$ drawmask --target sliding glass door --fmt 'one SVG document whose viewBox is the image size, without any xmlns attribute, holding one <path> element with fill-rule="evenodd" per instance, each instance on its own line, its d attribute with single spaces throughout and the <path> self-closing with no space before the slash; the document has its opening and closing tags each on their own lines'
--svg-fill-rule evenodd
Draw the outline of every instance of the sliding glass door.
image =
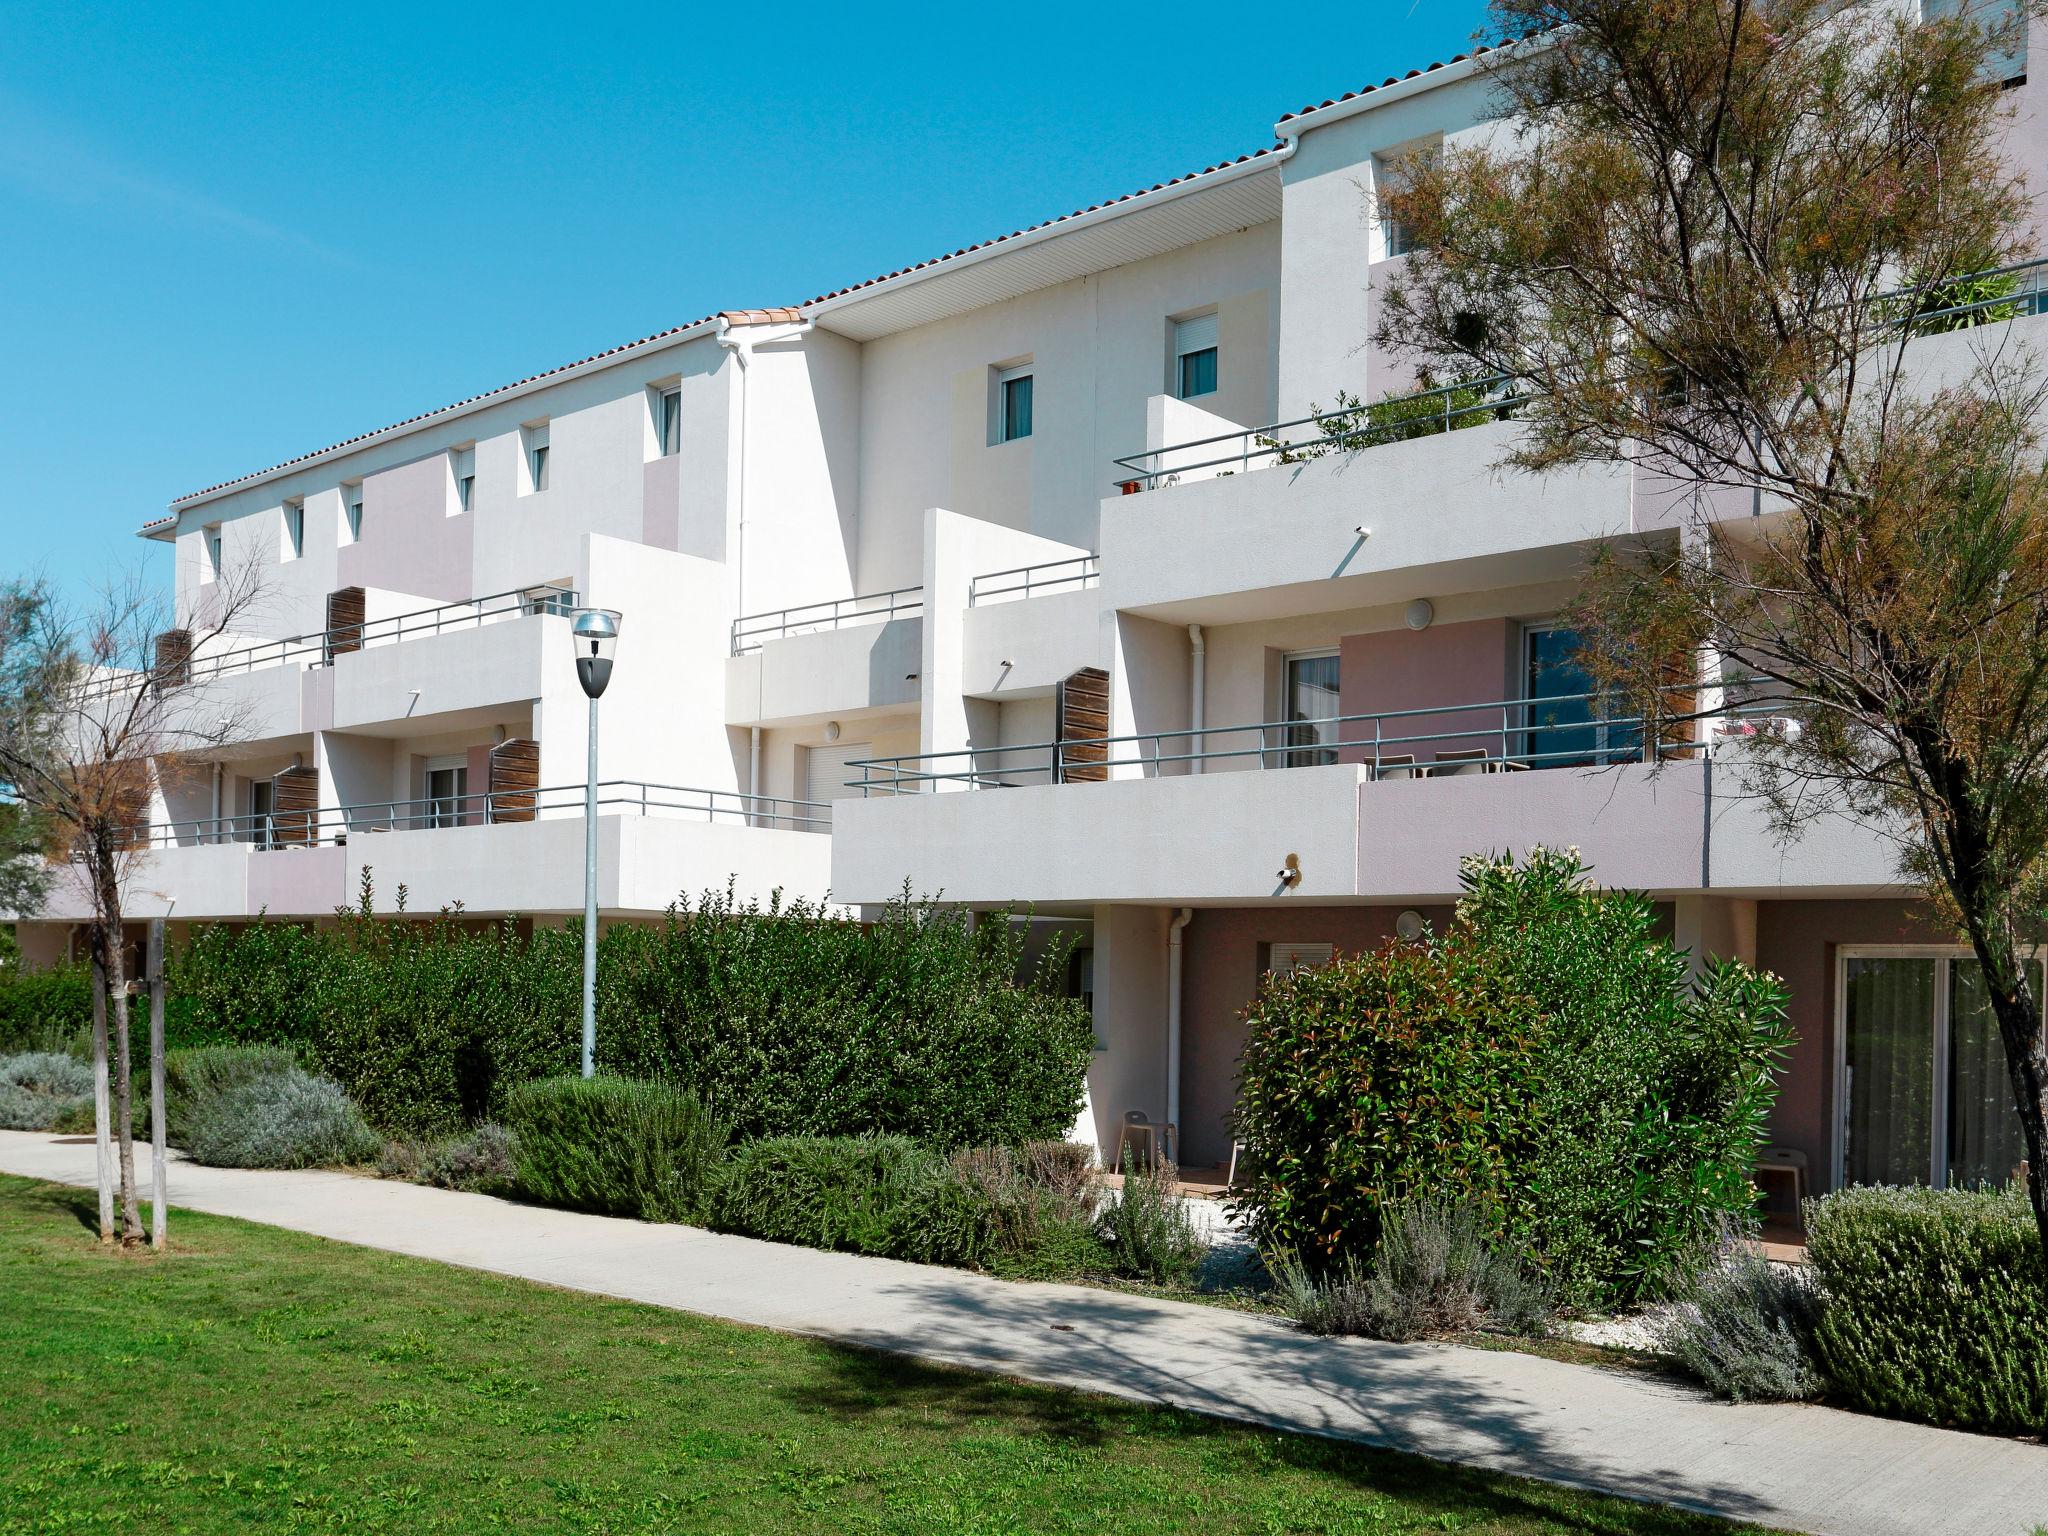
<svg viewBox="0 0 2048 1536">
<path fill-rule="evenodd" d="M 1855 1184 L 2004 1184 L 2024 1157 L 2002 1047 L 1980 966 L 1965 954 L 1930 950 L 1850 954 L 1843 959 L 1841 996 L 1843 1105 L 1841 1161 L 1844 1182 Z M 2042 981 L 2038 961 L 2032 979 L 2038 997 Z"/>
</svg>

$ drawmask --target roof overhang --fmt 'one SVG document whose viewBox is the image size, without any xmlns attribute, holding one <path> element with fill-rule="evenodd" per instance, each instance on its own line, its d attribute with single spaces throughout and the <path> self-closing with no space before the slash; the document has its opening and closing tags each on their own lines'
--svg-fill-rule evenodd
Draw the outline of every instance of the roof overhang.
<svg viewBox="0 0 2048 1536">
<path fill-rule="evenodd" d="M 803 306 L 821 328 L 858 341 L 871 340 L 1278 219 L 1281 213 L 1281 165 L 1293 148 L 1291 144 L 913 268 Z"/>
</svg>

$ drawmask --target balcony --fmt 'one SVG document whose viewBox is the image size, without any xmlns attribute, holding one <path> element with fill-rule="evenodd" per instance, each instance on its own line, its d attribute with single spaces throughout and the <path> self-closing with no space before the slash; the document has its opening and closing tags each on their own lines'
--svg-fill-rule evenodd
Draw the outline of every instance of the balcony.
<svg viewBox="0 0 2048 1536">
<path fill-rule="evenodd" d="M 923 588 L 915 587 L 750 615 L 734 621 L 731 634 L 732 654 L 726 664 L 727 725 L 769 725 L 914 707 L 920 696 L 924 616 Z"/>
<path fill-rule="evenodd" d="M 318 917 L 354 902 L 363 870 L 373 870 L 381 910 L 394 906 L 404 885 L 408 910 L 419 913 L 457 906 L 476 913 L 566 913 L 582 909 L 585 787 L 578 785 L 163 823 L 136 829 L 131 909 L 144 917 L 174 898 L 179 918 Z M 658 914 L 670 903 L 734 881 L 742 899 L 776 891 L 822 899 L 828 885 L 831 806 L 816 803 L 632 781 L 599 784 L 600 904 L 608 912 Z M 83 919 L 83 897 L 60 882 L 46 913 L 55 919 Z"/>
<path fill-rule="evenodd" d="M 736 657 L 760 650 L 767 641 L 919 616 L 923 611 L 923 587 L 912 587 L 886 592 L 831 600 L 740 617 L 732 623 L 731 654 Z"/>
<path fill-rule="evenodd" d="M 1596 717 L 1592 695 L 1576 695 L 920 755 L 853 763 L 864 800 L 842 803 L 833 857 L 833 888 L 844 900 L 879 901 L 904 883 L 976 903 L 1442 901 L 1455 898 L 1464 855 L 1521 850 L 1537 842 L 1578 847 L 1608 883 L 1670 894 L 1708 889 L 1745 896 L 1893 890 L 1897 881 L 1888 847 L 1854 822 L 1832 820 L 1789 851 L 1775 842 L 1762 805 L 1742 792 L 1738 768 L 1749 736 L 1783 727 L 1761 708 L 1722 732 L 1702 737 L 1675 702 L 1671 719 Z"/>
</svg>

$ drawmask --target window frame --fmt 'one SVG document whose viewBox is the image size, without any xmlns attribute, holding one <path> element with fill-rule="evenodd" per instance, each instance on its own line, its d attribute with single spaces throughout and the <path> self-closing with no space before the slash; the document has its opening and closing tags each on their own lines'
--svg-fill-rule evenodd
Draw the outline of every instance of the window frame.
<svg viewBox="0 0 2048 1536">
<path fill-rule="evenodd" d="M 224 535 L 222 522 L 215 522 L 203 526 L 201 530 L 202 565 L 202 580 L 208 583 L 220 581 L 224 570 Z"/>
<path fill-rule="evenodd" d="M 341 488 L 343 515 L 342 521 L 347 543 L 351 545 L 360 544 L 363 536 L 364 502 L 365 498 L 364 481 L 357 480 L 343 483 Z"/>
<path fill-rule="evenodd" d="M 1291 739 L 1295 723 L 1286 719 L 1292 704 L 1292 670 L 1296 662 L 1329 659 L 1339 663 L 1339 700 L 1336 714 L 1341 716 L 1341 646 L 1333 645 L 1286 651 L 1281 654 L 1279 671 L 1280 699 L 1273 718 L 1280 723 L 1282 739 L 1275 748 L 1279 755 L 1278 767 L 1284 769 L 1330 765 L 1340 761 L 1342 726 L 1332 727 L 1338 739 L 1329 743 L 1298 744 Z"/>
<path fill-rule="evenodd" d="M 1935 944 L 1836 943 L 1832 971 L 1833 995 L 1830 1013 L 1833 1034 L 1831 1082 L 1834 1099 L 1829 1132 L 1830 1189 L 1845 1188 L 1849 1114 L 1848 1031 L 1848 966 L 1852 961 L 1878 959 L 1926 959 L 1937 963 L 1933 987 L 1932 1060 L 1935 1077 L 1931 1090 L 1930 1137 L 1926 1166 L 1929 1187 L 1946 1187 L 1934 1181 L 1938 1171 L 1945 1182 L 1948 1175 L 1949 1110 L 1952 1093 L 1951 972 L 1954 961 L 1975 959 L 1968 946 Z M 2048 944 L 2022 949 L 2023 962 L 2048 966 Z"/>
<path fill-rule="evenodd" d="M 457 514 L 474 511 L 475 474 L 475 443 L 450 448 L 448 452 L 450 480 L 454 504 L 453 511 Z"/>
<path fill-rule="evenodd" d="M 1220 312 L 1213 309 L 1204 312 L 1172 318 L 1173 375 L 1171 385 L 1175 398 L 1186 400 L 1204 399 L 1217 393 L 1220 388 Z M 1193 393 L 1188 390 L 1188 370 L 1190 362 L 1206 355 L 1209 359 L 1207 387 Z M 1206 320 L 1210 322 L 1207 345 L 1189 346 L 1184 335 L 1185 329 Z"/>
<path fill-rule="evenodd" d="M 294 561 L 303 557 L 305 550 L 305 504 L 303 498 L 287 498 L 281 505 L 283 544 L 282 558 L 286 561 Z"/>
<path fill-rule="evenodd" d="M 682 415 L 681 410 L 681 390 L 679 383 L 658 387 L 655 392 L 655 432 L 658 457 L 670 457 L 680 455 Z"/>
<path fill-rule="evenodd" d="M 544 419 L 522 425 L 520 430 L 523 471 L 523 495 L 546 493 L 551 483 L 551 419 Z"/>
<path fill-rule="evenodd" d="M 996 445 L 1029 440 L 1035 433 L 1035 359 L 996 370 L 994 410 L 994 441 Z M 1023 430 L 1012 431 L 1012 391 L 1019 385 L 1023 386 Z"/>
</svg>

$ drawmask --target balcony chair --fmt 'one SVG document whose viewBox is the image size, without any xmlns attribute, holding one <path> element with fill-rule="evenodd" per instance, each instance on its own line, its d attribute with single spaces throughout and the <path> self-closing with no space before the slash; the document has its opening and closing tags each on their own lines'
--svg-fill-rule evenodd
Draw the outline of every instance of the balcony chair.
<svg viewBox="0 0 2048 1536">
<path fill-rule="evenodd" d="M 1483 774 L 1491 771 L 1487 748 L 1439 750 L 1429 771 L 1430 777 L 1444 777 Z"/>
<path fill-rule="evenodd" d="M 1786 1176 L 1791 1186 L 1795 1217 L 1803 1217 L 1803 1203 L 1808 1187 L 1808 1159 L 1805 1153 L 1795 1148 L 1775 1146 L 1764 1149 L 1758 1156 L 1755 1167 L 1756 1179 L 1760 1188 L 1765 1175 Z"/>
<path fill-rule="evenodd" d="M 1374 779 L 1410 778 L 1418 776 L 1419 771 L 1413 754 L 1390 755 L 1380 756 L 1376 761 Z"/>
<path fill-rule="evenodd" d="M 1143 1111 L 1134 1109 L 1126 1112 L 1120 1126 L 1118 1146 L 1113 1173 L 1121 1174 L 1126 1154 L 1138 1155 L 1133 1143 L 1142 1140 L 1146 1165 L 1156 1170 L 1164 1159 L 1163 1139 L 1172 1133 L 1172 1128 L 1152 1122 Z"/>
</svg>

